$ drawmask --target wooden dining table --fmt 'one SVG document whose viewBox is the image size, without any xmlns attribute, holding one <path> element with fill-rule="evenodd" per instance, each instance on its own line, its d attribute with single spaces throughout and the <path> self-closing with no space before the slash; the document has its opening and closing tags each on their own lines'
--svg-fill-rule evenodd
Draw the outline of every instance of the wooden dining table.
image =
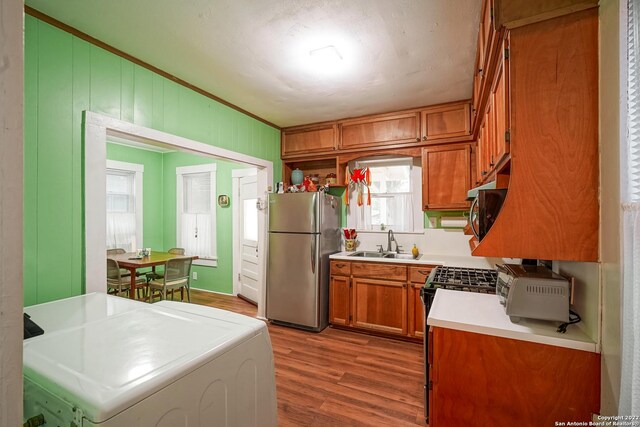
<svg viewBox="0 0 640 427">
<path fill-rule="evenodd" d="M 115 255 L 112 255 L 108 257 L 118 262 L 119 267 L 128 270 L 130 273 L 130 290 L 129 295 L 131 299 L 135 299 L 136 281 L 136 270 L 138 269 L 150 267 L 155 271 L 155 267 L 159 265 L 164 265 L 168 260 L 180 258 L 185 258 L 198 259 L 198 256 L 192 256 L 175 254 L 164 252 L 152 251 L 149 256 L 138 257 L 136 253 L 127 253 Z"/>
</svg>

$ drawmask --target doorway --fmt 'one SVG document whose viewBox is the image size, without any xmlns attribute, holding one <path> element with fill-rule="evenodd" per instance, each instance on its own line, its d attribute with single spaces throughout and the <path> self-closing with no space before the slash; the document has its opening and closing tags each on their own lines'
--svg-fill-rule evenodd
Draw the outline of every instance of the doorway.
<svg viewBox="0 0 640 427">
<path fill-rule="evenodd" d="M 105 261 L 106 233 L 106 153 L 107 137 L 121 138 L 146 144 L 193 153 L 203 156 L 245 164 L 255 169 L 256 189 L 258 201 L 265 201 L 273 180 L 273 166 L 272 162 L 152 129 L 136 125 L 96 113 L 85 111 L 83 116 L 85 159 L 84 171 L 85 201 L 85 292 L 106 292 L 106 265 Z M 265 312 L 266 250 L 266 210 L 258 209 L 256 213 L 258 225 L 257 232 L 260 237 L 257 241 L 257 289 L 258 317 L 264 317 Z"/>
<path fill-rule="evenodd" d="M 233 238 L 234 242 L 234 291 L 238 296 L 257 305 L 258 300 L 259 278 L 259 250 L 260 236 L 258 232 L 258 212 L 257 169 L 241 169 L 233 171 L 233 190 L 237 201 L 234 211 Z"/>
</svg>

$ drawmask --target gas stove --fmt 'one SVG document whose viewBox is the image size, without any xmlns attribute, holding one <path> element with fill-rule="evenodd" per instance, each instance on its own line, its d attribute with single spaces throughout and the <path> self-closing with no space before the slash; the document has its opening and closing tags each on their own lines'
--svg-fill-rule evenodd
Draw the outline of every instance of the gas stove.
<svg viewBox="0 0 640 427">
<path fill-rule="evenodd" d="M 425 288 L 440 288 L 475 292 L 486 293 L 495 293 L 497 278 L 498 274 L 496 270 L 471 268 L 451 267 L 441 266 L 433 269 L 426 281 Z"/>
</svg>

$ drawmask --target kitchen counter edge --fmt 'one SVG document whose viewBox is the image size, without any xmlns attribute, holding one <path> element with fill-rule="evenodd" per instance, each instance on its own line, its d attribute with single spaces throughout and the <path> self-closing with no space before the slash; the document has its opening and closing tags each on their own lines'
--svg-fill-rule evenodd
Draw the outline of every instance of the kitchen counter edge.
<svg viewBox="0 0 640 427">
<path fill-rule="evenodd" d="M 553 322 L 528 319 L 523 319 L 518 323 L 512 323 L 509 319 L 495 294 L 483 294 L 442 289 L 438 289 L 427 320 L 429 326 L 439 327 L 462 331 L 561 347 L 578 350 L 599 353 L 599 347 L 576 325 L 570 325 L 564 335 L 555 331 L 559 322 Z"/>
<path fill-rule="evenodd" d="M 498 258 L 468 257 L 462 256 L 440 255 L 423 254 L 421 258 L 417 260 L 413 259 L 375 258 L 369 258 L 349 256 L 355 252 L 345 252 L 344 251 L 330 255 L 330 259 L 358 262 L 373 262 L 399 264 L 432 265 L 440 265 L 452 267 L 475 268 L 494 268 L 496 263 L 501 263 L 504 261 Z"/>
</svg>

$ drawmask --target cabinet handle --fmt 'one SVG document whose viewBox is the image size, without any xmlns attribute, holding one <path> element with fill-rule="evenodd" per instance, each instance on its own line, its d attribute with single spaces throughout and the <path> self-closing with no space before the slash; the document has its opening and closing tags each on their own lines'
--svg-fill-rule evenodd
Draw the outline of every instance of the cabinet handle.
<svg viewBox="0 0 640 427">
<path fill-rule="evenodd" d="M 487 171 L 482 171 L 481 175 L 482 173 L 482 177 L 483 176 L 487 175 Z"/>
<path fill-rule="evenodd" d="M 341 268 L 345 267 L 345 264 L 335 264 L 337 268 Z"/>
<path fill-rule="evenodd" d="M 422 138 L 423 141 L 426 141 L 427 139 L 426 135 L 425 137 L 424 135 Z"/>
<path fill-rule="evenodd" d="M 420 137 L 416 137 L 416 141 L 419 142 L 420 141 Z"/>
<path fill-rule="evenodd" d="M 425 275 L 429 275 L 430 273 L 430 271 L 424 270 L 418 270 L 417 269 L 418 273 Z"/>
</svg>

